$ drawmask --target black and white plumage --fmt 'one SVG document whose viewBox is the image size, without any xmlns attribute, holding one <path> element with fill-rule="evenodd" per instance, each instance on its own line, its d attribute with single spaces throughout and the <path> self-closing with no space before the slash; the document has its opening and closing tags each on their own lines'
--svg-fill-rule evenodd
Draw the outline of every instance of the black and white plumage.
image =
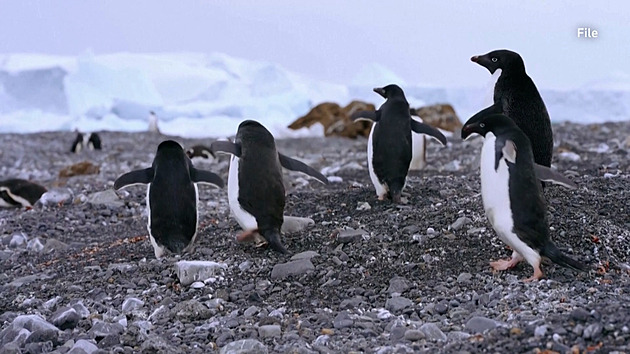
<svg viewBox="0 0 630 354">
<path fill-rule="evenodd" d="M 33 206 L 47 190 L 46 188 L 38 184 L 22 179 L 8 179 L 0 182 L 0 207 L 26 207 L 28 208 Z"/>
<path fill-rule="evenodd" d="M 246 120 L 240 124 L 234 142 L 226 141 L 215 141 L 210 145 L 213 152 L 224 152 L 232 154 L 229 171 L 228 184 L 228 195 L 229 205 L 232 213 L 244 232 L 236 238 L 241 242 L 260 234 L 273 250 L 282 253 L 287 252 L 281 241 L 281 230 L 284 219 L 283 215 L 285 204 L 285 191 L 282 175 L 282 167 L 307 174 L 326 184 L 328 183 L 327 178 L 311 167 L 277 152 L 274 137 L 264 126 L 254 120 Z"/>
<path fill-rule="evenodd" d="M 208 159 L 216 157 L 215 156 L 211 148 L 203 145 L 195 145 L 190 148 L 186 150 L 186 153 L 189 158 L 192 159 L 196 157 L 200 157 L 204 159 Z"/>
<path fill-rule="evenodd" d="M 478 113 L 466 122 L 462 129 L 462 139 L 466 138 L 473 133 L 477 133 L 485 137 L 481 153 L 481 177 L 482 199 L 486 215 L 500 239 L 513 249 L 512 258 L 489 263 L 496 270 L 503 270 L 513 267 L 524 258 L 534 269 L 534 275 L 526 280 L 536 280 L 544 276 L 540 267 L 542 257 L 546 257 L 557 264 L 578 270 L 585 270 L 584 265 L 564 255 L 550 239 L 546 209 L 538 174 L 547 181 L 559 183 L 575 189 L 575 184 L 565 177 L 547 167 L 535 164 L 529 140 L 510 118 L 500 114 L 492 114 Z"/>
<path fill-rule="evenodd" d="M 87 135 L 77 132 L 77 135 L 71 146 L 71 152 L 78 153 L 82 151 L 84 147 L 90 150 L 102 150 L 102 145 L 100 137 L 97 133 L 91 133 Z"/>
<path fill-rule="evenodd" d="M 122 175 L 115 181 L 114 186 L 116 190 L 136 184 L 147 184 L 147 200 L 148 222 L 147 227 L 156 258 L 160 258 L 165 253 L 165 248 L 172 252 L 179 253 L 190 249 L 196 239 L 199 216 L 197 207 L 198 199 L 197 183 L 203 183 L 223 187 L 223 179 L 211 172 L 194 168 L 191 161 L 184 152 L 180 144 L 171 140 L 161 142 L 151 167 L 145 169 L 133 171 Z"/>
<path fill-rule="evenodd" d="M 368 167 L 371 180 L 375 188 L 378 199 L 383 200 L 388 196 L 396 203 L 400 203 L 401 193 L 405 185 L 412 158 L 412 131 L 419 134 L 424 134 L 434 137 L 445 146 L 447 142 L 443 134 L 436 129 L 428 125 L 411 118 L 410 108 L 402 89 L 396 85 L 389 85 L 382 88 L 377 88 L 373 90 L 387 100 L 377 111 L 363 111 L 355 113 L 350 118 L 354 120 L 363 119 L 369 119 L 374 121 L 369 136 L 367 146 Z"/>
<path fill-rule="evenodd" d="M 485 109 L 486 114 L 495 113 L 501 113 L 512 119 L 531 141 L 534 159 L 537 164 L 549 167 L 551 165 L 553 145 L 553 136 L 550 119 L 545 105 L 532 79 L 527 75 L 523 60 L 519 54 L 508 50 L 496 50 L 484 55 L 474 56 L 470 60 L 488 69 L 493 75 L 500 70 L 494 89 L 493 105 Z"/>
</svg>

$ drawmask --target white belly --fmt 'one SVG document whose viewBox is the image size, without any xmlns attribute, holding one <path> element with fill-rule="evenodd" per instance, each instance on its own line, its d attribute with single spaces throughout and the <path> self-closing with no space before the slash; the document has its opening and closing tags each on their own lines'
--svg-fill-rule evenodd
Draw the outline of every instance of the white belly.
<svg viewBox="0 0 630 354">
<path fill-rule="evenodd" d="M 492 74 L 491 78 L 488 83 L 485 89 L 485 92 L 483 104 L 484 107 L 488 107 L 494 105 L 494 90 L 499 77 L 500 77 L 502 71 L 501 69 L 497 69 L 494 74 Z"/>
<path fill-rule="evenodd" d="M 410 165 L 409 170 L 422 170 L 426 166 L 426 162 L 425 141 L 426 137 L 422 134 L 419 134 L 412 131 L 412 159 Z M 423 121 L 415 117 L 411 118 L 421 122 Z"/>
<path fill-rule="evenodd" d="M 146 202 L 147 218 L 148 219 L 147 224 L 147 228 L 149 235 L 150 241 L 152 245 L 156 259 L 160 258 L 164 255 L 165 251 L 165 247 L 158 244 L 152 234 L 151 227 L 151 206 L 149 197 L 150 193 L 151 183 L 147 184 Z"/>
<path fill-rule="evenodd" d="M 15 201 L 16 202 L 21 204 L 21 206 L 26 207 L 30 207 L 32 206 L 28 200 L 12 193 L 9 188 L 5 187 L 0 187 L 0 191 L 3 191 L 7 193 L 9 197 Z M 0 198 L 0 207 L 4 207 L 8 208 L 12 207 L 16 207 L 19 205 L 14 205 L 7 202 Z"/>
<path fill-rule="evenodd" d="M 231 158 L 228 179 L 228 199 L 231 212 L 243 230 L 252 230 L 258 228 L 255 217 L 243 209 L 242 209 L 238 200 L 239 190 L 239 181 L 238 176 L 239 162 L 239 158 L 233 155 Z"/>
<path fill-rule="evenodd" d="M 481 158 L 481 186 L 483 203 L 486 215 L 500 239 L 525 258 L 531 265 L 540 260 L 539 253 L 528 246 L 513 231 L 514 226 L 512 208 L 509 193 L 509 172 L 506 160 L 502 157 L 496 170 L 495 169 L 495 145 L 496 137 L 490 132 L 486 134 L 482 149 Z"/>
<path fill-rule="evenodd" d="M 379 198 L 384 198 L 388 191 L 388 187 L 384 184 L 381 183 L 376 175 L 372 164 L 373 156 L 373 136 L 374 130 L 376 123 L 372 125 L 372 127 L 369 136 L 367 146 L 367 150 L 368 168 L 370 177 L 373 184 L 376 190 L 376 193 Z"/>
</svg>

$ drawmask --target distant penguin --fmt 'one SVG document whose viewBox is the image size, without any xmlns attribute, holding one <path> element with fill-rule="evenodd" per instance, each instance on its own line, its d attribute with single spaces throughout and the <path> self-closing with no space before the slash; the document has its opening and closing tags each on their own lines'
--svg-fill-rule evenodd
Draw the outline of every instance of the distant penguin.
<svg viewBox="0 0 630 354">
<path fill-rule="evenodd" d="M 0 182 L 0 207 L 18 207 L 20 206 L 29 208 L 33 206 L 47 190 L 46 188 L 38 184 L 21 179 L 8 179 Z"/>
<path fill-rule="evenodd" d="M 244 232 L 237 237 L 237 241 L 244 241 L 261 234 L 272 250 L 283 253 L 287 252 L 281 241 L 281 228 L 284 221 L 283 215 L 285 204 L 285 189 L 283 184 L 282 167 L 292 170 L 302 172 L 314 177 L 323 183 L 328 184 L 327 178 L 311 167 L 277 152 L 274 137 L 264 126 L 254 120 L 246 120 L 239 125 L 234 143 L 227 141 L 215 141 L 210 145 L 213 152 L 226 152 L 232 154 L 229 171 L 228 184 L 228 200 L 231 211 Z"/>
<path fill-rule="evenodd" d="M 152 133 L 157 133 L 159 134 L 160 132 L 158 124 L 158 118 L 154 111 L 150 111 L 149 119 L 148 131 Z"/>
<path fill-rule="evenodd" d="M 535 163 L 548 167 L 551 166 L 553 143 L 553 137 L 550 119 L 545 105 L 532 79 L 527 75 L 523 60 L 519 54 L 508 50 L 496 50 L 484 55 L 474 56 L 470 60 L 484 67 L 494 76 L 496 72 L 501 71 L 494 87 L 494 105 L 485 109 L 486 113 L 501 113 L 512 119 L 531 141 Z"/>
<path fill-rule="evenodd" d="M 200 157 L 206 159 L 214 158 L 215 156 L 211 148 L 203 145 L 195 145 L 190 148 L 186 150 L 186 153 L 189 158 L 192 159 L 196 157 Z"/>
<path fill-rule="evenodd" d="M 90 150 L 102 150 L 101 140 L 99 135 L 96 133 L 91 133 L 87 135 L 77 132 L 77 135 L 71 146 L 71 152 L 76 153 L 80 153 L 84 147 Z"/>
<path fill-rule="evenodd" d="M 151 167 L 145 169 L 133 171 L 122 175 L 115 181 L 114 186 L 115 190 L 135 184 L 147 184 L 147 200 L 148 222 L 147 227 L 156 258 L 160 258 L 165 253 L 165 248 L 174 253 L 179 253 L 189 250 L 194 244 L 197 235 L 198 219 L 198 192 L 197 183 L 203 183 L 223 187 L 223 180 L 212 172 L 196 169 L 184 152 L 180 144 L 171 140 L 160 142 Z"/>
<path fill-rule="evenodd" d="M 445 146 L 447 142 L 443 134 L 434 128 L 411 118 L 410 108 L 402 89 L 396 85 L 389 85 L 382 88 L 374 88 L 375 92 L 381 95 L 386 100 L 377 111 L 361 111 L 352 115 L 352 120 L 363 119 L 370 119 L 375 122 L 369 135 L 367 146 L 368 170 L 379 200 L 383 200 L 388 196 L 396 203 L 401 203 L 401 193 L 405 185 L 412 158 L 412 131 L 421 134 L 426 134 L 435 138 Z"/>
<path fill-rule="evenodd" d="M 571 188 L 576 188 L 574 183 L 562 175 L 544 166 L 535 164 L 529 139 L 513 121 L 504 115 L 480 112 L 468 120 L 462 128 L 463 140 L 475 132 L 485 137 L 481 153 L 481 194 L 486 215 L 500 239 L 513 249 L 511 260 L 501 260 L 489 263 L 494 270 L 505 270 L 511 268 L 524 259 L 534 268 L 534 275 L 525 281 L 540 279 L 543 275 L 541 268 L 541 257 L 546 257 L 557 264 L 577 270 L 585 270 L 584 265 L 564 255 L 550 239 L 546 207 L 539 179 L 562 184 Z"/>
</svg>

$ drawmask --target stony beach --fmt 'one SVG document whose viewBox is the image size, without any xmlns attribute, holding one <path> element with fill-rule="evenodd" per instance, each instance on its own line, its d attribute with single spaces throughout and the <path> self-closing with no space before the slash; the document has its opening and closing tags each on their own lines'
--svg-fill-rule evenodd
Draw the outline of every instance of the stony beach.
<svg viewBox="0 0 630 354">
<path fill-rule="evenodd" d="M 530 284 L 520 281 L 533 273 L 525 262 L 511 270 L 493 273 L 488 262 L 511 255 L 511 251 L 497 238 L 484 214 L 480 193 L 478 158 L 482 140 L 451 137 L 446 148 L 431 140 L 428 145 L 428 167 L 410 174 L 401 205 L 377 200 L 366 167 L 366 139 L 320 138 L 277 140 L 278 150 L 322 170 L 333 182 L 327 187 L 299 173 L 285 171 L 288 215 L 312 218 L 315 224 L 304 230 L 285 234 L 283 241 L 290 253 L 285 255 L 234 241 L 240 229 L 228 211 L 227 190 L 200 185 L 200 229 L 194 252 L 156 259 L 146 233 L 145 188 L 137 185 L 114 193 L 113 182 L 120 174 L 150 165 L 159 141 L 172 138 L 187 147 L 212 140 L 170 137 L 147 133 L 100 132 L 104 150 L 68 153 L 75 133 L 0 134 L 0 179 L 25 178 L 41 184 L 55 193 L 31 209 L 0 209 L 0 353 L 350 353 L 475 353 L 590 352 L 630 354 L 630 122 L 592 125 L 554 124 L 554 165 L 580 185 L 576 191 L 553 185 L 545 189 L 552 239 L 567 254 L 588 264 L 589 272 L 579 273 L 551 264 L 544 264 L 545 279 Z M 98 167 L 99 173 L 60 178 L 60 170 L 85 160 Z M 195 166 L 217 173 L 227 181 L 228 156 L 209 161 L 194 159 Z"/>
</svg>

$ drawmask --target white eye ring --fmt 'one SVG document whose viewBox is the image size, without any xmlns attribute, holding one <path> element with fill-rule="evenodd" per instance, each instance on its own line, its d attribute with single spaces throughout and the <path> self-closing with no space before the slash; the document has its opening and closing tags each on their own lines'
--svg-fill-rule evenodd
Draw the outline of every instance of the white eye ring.
<svg viewBox="0 0 630 354">
<path fill-rule="evenodd" d="M 492 57 L 491 60 L 492 62 L 496 62 L 499 60 L 495 57 Z"/>
<path fill-rule="evenodd" d="M 484 128 L 485 127 L 485 123 L 481 123 L 478 125 L 482 128 Z"/>
</svg>

